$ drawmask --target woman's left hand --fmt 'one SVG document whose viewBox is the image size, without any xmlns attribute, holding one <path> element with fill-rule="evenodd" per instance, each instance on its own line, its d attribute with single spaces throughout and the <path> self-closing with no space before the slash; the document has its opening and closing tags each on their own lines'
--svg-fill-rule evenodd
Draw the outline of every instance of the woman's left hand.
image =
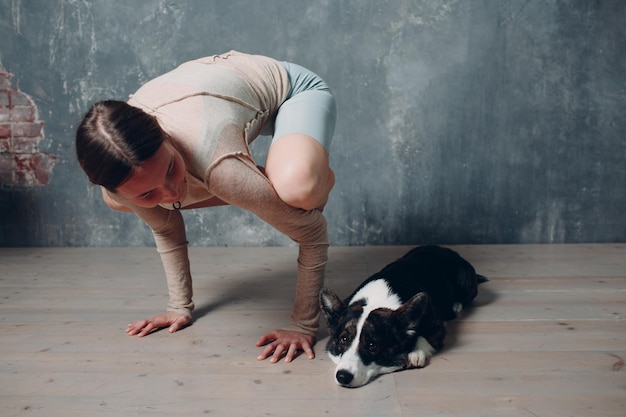
<svg viewBox="0 0 626 417">
<path fill-rule="evenodd" d="M 297 355 L 299 351 L 303 351 L 309 359 L 313 359 L 315 355 L 312 347 L 315 342 L 315 337 L 292 331 L 278 329 L 262 336 L 257 343 L 257 347 L 266 346 L 262 353 L 258 357 L 259 360 L 263 360 L 271 356 L 270 363 L 276 363 L 284 356 L 286 363 L 291 362 Z"/>
</svg>

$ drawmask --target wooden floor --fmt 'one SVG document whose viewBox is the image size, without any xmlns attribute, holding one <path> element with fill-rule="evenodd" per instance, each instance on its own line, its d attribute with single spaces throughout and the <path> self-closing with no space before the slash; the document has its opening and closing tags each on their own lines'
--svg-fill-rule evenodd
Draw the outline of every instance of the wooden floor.
<svg viewBox="0 0 626 417">
<path fill-rule="evenodd" d="M 482 286 L 474 306 L 459 320 L 450 323 L 446 347 L 426 368 L 387 375 L 359 389 L 343 389 L 332 382 L 333 365 L 323 350 L 326 335 L 316 347 L 317 358 L 311 361 L 301 357 L 291 364 L 258 362 L 255 342 L 262 333 L 284 324 L 289 315 L 294 289 L 296 248 L 192 248 L 190 254 L 195 281 L 196 323 L 178 333 L 158 332 L 142 339 L 124 335 L 127 322 L 160 312 L 166 303 L 166 287 L 158 258 L 154 248 L 95 249 L 73 248 L 0 249 L 0 416 L 248 416 L 378 416 L 500 416 L 626 416 L 626 244 L 596 245 L 453 246 L 491 280 Z M 404 253 L 408 247 L 332 247 L 326 285 L 345 296 L 364 278 Z"/>
</svg>

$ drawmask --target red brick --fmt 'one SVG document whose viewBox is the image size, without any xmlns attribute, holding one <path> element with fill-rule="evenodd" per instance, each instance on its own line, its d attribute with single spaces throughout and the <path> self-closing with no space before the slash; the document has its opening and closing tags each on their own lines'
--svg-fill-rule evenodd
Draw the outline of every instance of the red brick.
<svg viewBox="0 0 626 417">
<path fill-rule="evenodd" d="M 22 155 L 14 154 L 13 156 L 16 166 L 16 170 L 19 171 L 23 171 L 32 170 L 33 162 L 33 161 L 35 157 L 32 155 Z"/>
<path fill-rule="evenodd" d="M 37 116 L 36 111 L 34 107 L 26 106 L 20 106 L 11 108 L 11 121 L 16 122 L 34 122 Z"/>
<path fill-rule="evenodd" d="M 45 153 L 39 153 L 36 168 L 34 171 L 35 176 L 39 185 L 47 185 L 49 181 L 49 177 L 56 162 L 56 157 L 52 155 Z"/>
<path fill-rule="evenodd" d="M 1 123 L 0 126 L 0 138 L 10 138 L 11 136 L 11 124 L 7 123 Z"/>
<path fill-rule="evenodd" d="M 11 129 L 13 138 L 22 137 L 29 137 L 31 138 L 36 137 L 40 137 L 43 129 L 43 122 L 35 122 L 33 123 L 13 123 Z"/>
<path fill-rule="evenodd" d="M 13 153 L 18 154 L 35 154 L 38 152 L 39 138 L 13 138 L 11 141 Z"/>
<path fill-rule="evenodd" d="M 9 94 L 8 90 L 0 90 L 0 108 L 3 107 L 4 107 L 8 108 L 10 103 L 9 102 Z"/>
<path fill-rule="evenodd" d="M 18 155 L 14 155 L 15 166 L 13 174 L 13 185 L 26 186 L 35 185 L 34 180 L 33 169 L 35 165 L 35 156 L 31 155 Z"/>
<path fill-rule="evenodd" d="M 27 186 L 40 186 L 48 184 L 50 173 L 56 161 L 56 157 L 44 153 L 40 153 L 35 155 L 14 155 L 16 165 L 14 173 L 14 185 Z"/>
<path fill-rule="evenodd" d="M 0 136 L 0 154 L 9 153 L 11 153 L 11 143 L 9 138 L 1 138 Z"/>
<path fill-rule="evenodd" d="M 9 122 L 11 113 L 8 107 L 0 107 L 0 123 L 5 123 Z"/>
<path fill-rule="evenodd" d="M 9 97 L 10 107 L 21 106 L 34 106 L 34 104 L 28 95 L 25 94 L 18 90 L 10 89 L 9 92 Z"/>
<path fill-rule="evenodd" d="M 14 171 L 15 165 L 14 158 L 12 155 L 4 154 L 0 154 L 0 171 L 5 171 L 7 170 Z"/>
<path fill-rule="evenodd" d="M 12 121 L 17 122 L 31 122 L 35 121 L 36 116 L 36 112 L 34 107 L 28 106 L 19 106 L 13 107 L 10 111 L 10 117 Z M 0 117 L 0 121 L 2 120 Z"/>
<path fill-rule="evenodd" d="M 36 185 L 35 180 L 33 173 L 29 170 L 23 171 L 13 171 L 13 184 L 11 185 L 18 186 L 24 186 L 28 187 Z"/>
</svg>

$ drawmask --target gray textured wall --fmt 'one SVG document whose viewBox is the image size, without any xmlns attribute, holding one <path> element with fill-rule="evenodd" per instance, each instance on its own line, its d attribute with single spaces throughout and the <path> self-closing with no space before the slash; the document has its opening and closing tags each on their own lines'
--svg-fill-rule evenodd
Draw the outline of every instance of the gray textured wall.
<svg viewBox="0 0 626 417">
<path fill-rule="evenodd" d="M 137 218 L 109 210 L 100 200 L 98 190 L 89 186 L 74 158 L 73 135 L 77 122 L 92 102 L 106 98 L 124 98 L 146 81 L 188 59 L 234 49 L 297 62 L 320 74 L 336 92 L 340 115 L 331 157 L 338 181 L 326 210 L 331 242 L 336 245 L 441 243 L 626 242 L 626 140 L 626 1 L 411 0 L 367 0 L 73 1 L 0 0 L 0 67 L 11 73 L 18 88 L 32 97 L 46 126 L 40 149 L 58 157 L 47 186 L 0 186 L 0 246 L 153 245 L 151 234 Z M 185 213 L 191 245 L 285 245 L 291 242 L 249 214 L 231 207 Z M 253 147 L 262 159 L 268 140 L 262 139 Z"/>
</svg>

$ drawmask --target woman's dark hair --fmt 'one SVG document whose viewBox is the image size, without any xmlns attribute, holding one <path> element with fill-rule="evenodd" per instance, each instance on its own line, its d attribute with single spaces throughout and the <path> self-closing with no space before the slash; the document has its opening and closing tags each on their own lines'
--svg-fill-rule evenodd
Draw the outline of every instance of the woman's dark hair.
<svg viewBox="0 0 626 417">
<path fill-rule="evenodd" d="M 78 127 L 76 135 L 76 153 L 80 165 L 87 175 L 91 183 L 102 186 L 109 190 L 113 191 L 125 181 L 132 173 L 134 168 L 154 155 L 162 143 L 164 135 L 155 118 L 140 109 L 133 107 L 122 101 L 109 100 L 95 103 L 86 114 Z"/>
</svg>

